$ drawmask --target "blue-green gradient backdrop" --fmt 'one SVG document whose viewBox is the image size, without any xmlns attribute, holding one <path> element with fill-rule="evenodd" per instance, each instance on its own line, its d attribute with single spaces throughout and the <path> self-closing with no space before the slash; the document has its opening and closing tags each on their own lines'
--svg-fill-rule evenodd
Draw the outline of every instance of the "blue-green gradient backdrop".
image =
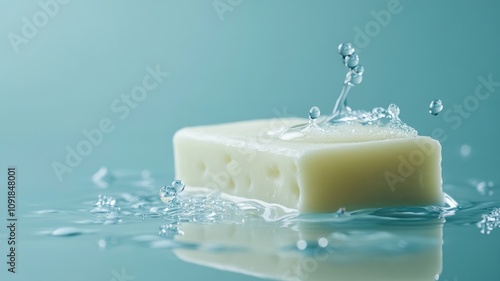
<svg viewBox="0 0 500 281">
<path fill-rule="evenodd" d="M 304 116 L 311 106 L 318 105 L 325 112 L 330 111 L 339 92 L 346 70 L 340 63 L 336 48 L 339 42 L 348 41 L 359 47 L 361 60 L 366 70 L 364 82 L 352 91 L 349 101 L 352 107 L 366 109 L 396 103 L 401 107 L 401 117 L 422 134 L 431 135 L 434 129 L 442 128 L 445 134 L 443 170 L 445 179 L 460 177 L 497 178 L 496 158 L 500 152 L 497 143 L 499 87 L 466 118 L 454 112 L 448 115 L 453 121 L 444 119 L 444 114 L 435 117 L 428 114 L 428 104 L 437 97 L 443 101 L 446 110 L 452 110 L 454 104 L 463 104 L 479 84 L 478 75 L 500 82 L 500 38 L 498 34 L 500 5 L 493 1 L 401 1 L 395 6 L 389 1 L 247 1 L 218 14 L 212 1 L 67 1 L 27 43 L 19 43 L 17 54 L 9 36 L 11 32 L 22 37 L 23 16 L 33 23 L 33 16 L 44 9 L 35 1 L 2 1 L 0 12 L 0 127 L 0 155 L 3 165 L 17 165 L 22 173 L 26 191 L 36 194 L 71 191 L 71 184 L 102 166 L 151 169 L 164 172 L 168 177 L 173 175 L 171 144 L 172 133 L 184 126 L 273 117 L 276 112 Z M 84 137 L 80 131 L 96 128 L 103 117 L 112 119 L 116 127 L 73 172 L 64 174 L 61 184 L 50 167 L 53 161 L 64 163 L 67 145 L 74 148 Z M 142 82 L 147 65 L 171 74 L 122 120 L 111 109 L 112 102 Z M 389 20 L 376 20 L 380 10 L 391 11 L 388 7 L 397 8 Z M 460 156 L 459 149 L 464 143 L 472 146 L 471 155 L 466 159 Z"/>
<path fill-rule="evenodd" d="M 346 70 L 336 53 L 339 42 L 352 42 L 358 48 L 365 70 L 364 81 L 352 91 L 349 100 L 351 107 L 365 109 L 396 103 L 401 109 L 401 118 L 424 135 L 431 135 L 439 129 L 443 135 L 443 181 L 488 180 L 499 183 L 498 162 L 500 151 L 498 140 L 500 92 L 500 35 L 500 1 L 418 1 L 402 0 L 397 3 L 389 0 L 365 1 L 294 0 L 282 1 L 247 0 L 133 1 L 68 1 L 53 9 L 46 22 L 27 38 L 22 34 L 27 21 L 33 23 L 44 9 L 37 1 L 12 1 L 0 0 L 0 173 L 10 165 L 18 167 L 20 187 L 19 194 L 24 209 L 33 204 L 50 206 L 73 196 L 75 187 L 87 181 L 91 190 L 90 176 L 102 166 L 124 170 L 152 170 L 159 179 L 168 180 L 174 176 L 171 135 L 180 127 L 252 119 L 276 117 L 276 113 L 305 116 L 310 106 L 317 105 L 326 113 L 331 110 L 341 88 Z M 72 172 L 66 172 L 60 182 L 51 165 L 55 161 L 65 164 L 66 146 L 74 148 L 84 137 L 81 131 L 97 128 L 103 118 L 111 119 L 115 127 Z M 141 84 L 148 67 L 154 68 L 171 74 L 122 120 L 111 108 L 114 101 Z M 434 117 L 427 112 L 432 99 L 441 99 L 446 107 L 440 115 Z M 481 100 L 474 97 L 478 85 L 482 85 L 478 76 L 495 81 L 490 87 L 482 86 L 480 94 L 489 96 Z M 467 157 L 460 154 L 461 145 L 470 145 L 471 151 Z M 218 13 L 214 4 L 221 2 L 227 10 Z M 461 113 L 455 112 L 464 102 L 469 109 Z"/>
</svg>

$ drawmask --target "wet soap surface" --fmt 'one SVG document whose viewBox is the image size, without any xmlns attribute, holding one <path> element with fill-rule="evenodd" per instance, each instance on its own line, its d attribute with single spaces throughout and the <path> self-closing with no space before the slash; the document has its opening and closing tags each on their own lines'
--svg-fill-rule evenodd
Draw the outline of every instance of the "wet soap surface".
<svg viewBox="0 0 500 281">
<path fill-rule="evenodd" d="M 355 125 L 340 125 L 332 127 L 331 132 L 313 131 L 298 139 L 280 139 L 284 128 L 303 123 L 302 119 L 290 119 L 249 121 L 209 126 L 186 128 L 178 131 L 174 137 L 174 151 L 177 177 L 183 179 L 188 185 L 210 188 L 231 194 L 280 204 L 306 212 L 331 212 L 342 208 L 353 209 L 388 206 L 441 204 L 443 200 L 441 189 L 441 147 L 438 142 L 427 137 L 415 136 L 416 132 L 399 131 L 389 127 Z"/>
</svg>

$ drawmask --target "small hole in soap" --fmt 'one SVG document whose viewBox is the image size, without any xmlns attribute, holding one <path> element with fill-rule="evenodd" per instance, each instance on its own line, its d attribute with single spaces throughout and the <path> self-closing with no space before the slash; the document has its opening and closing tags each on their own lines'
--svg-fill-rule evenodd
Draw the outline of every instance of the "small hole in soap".
<svg viewBox="0 0 500 281">
<path fill-rule="evenodd" d="M 267 174 L 271 179 L 272 180 L 278 180 L 280 176 L 280 172 L 279 168 L 275 165 L 267 169 Z"/>
<path fill-rule="evenodd" d="M 290 189 L 291 194 L 297 198 L 301 197 L 300 196 L 300 189 L 298 183 L 295 182 L 291 184 L 291 191 Z"/>
<path fill-rule="evenodd" d="M 234 189 L 235 187 L 235 183 L 233 179 L 230 179 L 228 183 L 228 188 L 230 189 Z"/>
<path fill-rule="evenodd" d="M 206 172 L 206 167 L 205 163 L 201 162 L 202 163 L 199 163 L 198 167 L 201 172 L 204 173 Z"/>
<path fill-rule="evenodd" d="M 245 179 L 244 184 L 247 189 L 249 192 L 253 192 L 254 186 L 253 186 L 251 178 L 248 175 Z"/>
</svg>

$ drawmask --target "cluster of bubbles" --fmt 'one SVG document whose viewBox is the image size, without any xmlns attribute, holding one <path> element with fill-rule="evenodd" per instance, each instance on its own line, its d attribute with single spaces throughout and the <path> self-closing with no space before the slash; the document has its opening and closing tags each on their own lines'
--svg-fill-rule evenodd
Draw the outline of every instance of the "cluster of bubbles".
<svg viewBox="0 0 500 281">
<path fill-rule="evenodd" d="M 172 236 L 179 233 L 178 226 L 182 223 L 194 222 L 199 223 L 217 223 L 221 222 L 244 223 L 246 219 L 259 218 L 269 221 L 280 220 L 290 215 L 296 215 L 296 210 L 291 211 L 284 207 L 264 204 L 254 200 L 249 200 L 234 201 L 223 197 L 220 191 L 193 188 L 187 192 L 181 192 L 185 190 L 185 183 L 180 180 L 174 180 L 171 184 L 161 187 L 159 194 L 161 203 L 155 195 L 142 194 L 132 195 L 127 193 L 121 194 L 119 198 L 104 195 L 100 195 L 89 211 L 97 216 L 95 220 L 83 223 L 117 223 L 126 217 L 135 217 L 145 220 L 149 219 L 162 218 L 164 222 L 160 227 L 160 236 Z"/>
<path fill-rule="evenodd" d="M 483 234 L 489 234 L 496 228 L 500 228 L 500 208 L 495 208 L 488 214 L 486 214 L 482 215 L 482 220 L 477 223 L 477 227 L 480 228 L 480 232 Z"/>
<path fill-rule="evenodd" d="M 213 191 L 207 194 L 200 193 L 191 194 L 185 197 L 177 197 L 167 202 L 167 206 L 162 213 L 162 217 L 165 223 L 159 226 L 159 235 L 167 238 L 171 238 L 177 235 L 183 235 L 180 225 L 187 222 L 194 223 L 217 223 L 219 222 L 244 223 L 244 216 L 241 210 L 236 203 L 222 199 L 220 191 Z M 159 198 L 165 203 L 165 196 Z"/>
<path fill-rule="evenodd" d="M 172 184 L 161 187 L 160 192 L 160 201 L 157 196 L 144 192 L 134 195 L 127 193 L 120 194 L 117 198 L 100 194 L 89 211 L 96 217 L 92 220 L 78 222 L 82 224 L 114 224 L 119 223 L 125 218 L 137 218 L 142 220 L 157 219 L 161 218 L 165 222 L 160 227 L 160 235 L 165 236 L 173 236 L 173 234 L 181 234 L 177 230 L 177 226 L 181 223 L 191 222 L 208 223 L 224 222 L 241 223 L 249 215 L 243 211 L 253 209 L 260 213 L 265 213 L 266 207 L 252 201 L 244 203 L 236 203 L 230 200 L 224 199 L 219 191 L 209 191 L 205 190 L 199 191 L 182 192 L 185 188 L 184 182 L 175 179 Z"/>
</svg>

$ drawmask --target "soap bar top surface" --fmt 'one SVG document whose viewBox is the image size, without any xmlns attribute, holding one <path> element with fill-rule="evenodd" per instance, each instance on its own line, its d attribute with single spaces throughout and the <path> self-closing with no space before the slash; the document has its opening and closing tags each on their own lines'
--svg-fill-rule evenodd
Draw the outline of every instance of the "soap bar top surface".
<svg viewBox="0 0 500 281">
<path fill-rule="evenodd" d="M 392 206 L 443 204 L 443 195 L 441 188 L 441 145 L 431 138 L 402 133 L 372 126 L 353 125 L 339 128 L 339 134 L 319 134 L 296 140 L 284 140 L 279 137 L 284 128 L 304 123 L 304 119 L 295 118 L 248 121 L 217 125 L 185 128 L 178 131 L 174 137 L 174 152 L 176 175 L 189 185 L 213 188 L 231 194 L 276 203 L 305 212 L 331 212 L 342 208 L 351 209 Z"/>
</svg>

